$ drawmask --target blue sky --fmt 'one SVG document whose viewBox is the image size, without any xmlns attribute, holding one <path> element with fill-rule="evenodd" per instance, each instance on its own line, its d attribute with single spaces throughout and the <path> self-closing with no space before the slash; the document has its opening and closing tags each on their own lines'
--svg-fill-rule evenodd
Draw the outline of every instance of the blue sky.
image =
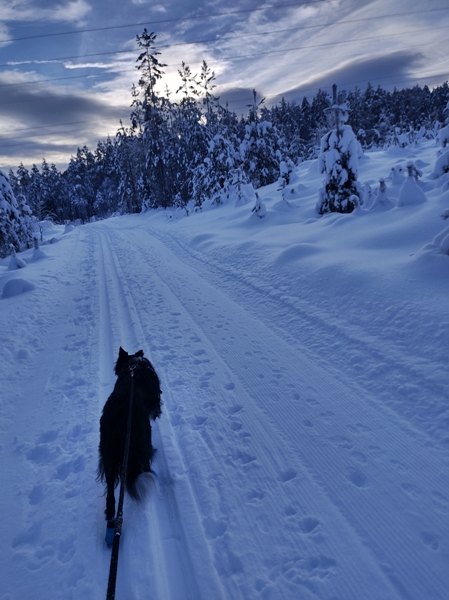
<svg viewBox="0 0 449 600">
<path fill-rule="evenodd" d="M 244 0 L 232 3 L 191 0 L 168 0 L 158 4 L 153 0 L 0 0 L 0 168 L 7 170 L 22 162 L 29 167 L 33 163 L 40 165 L 43 157 L 64 169 L 78 147 L 87 144 L 93 151 L 99 139 L 115 135 L 121 118 L 126 126 L 129 122 L 132 84 L 138 79 L 135 63 L 138 53 L 134 38 L 145 28 L 156 33 L 161 60 L 167 65 L 163 82 L 174 92 L 179 85 L 178 69 L 183 60 L 196 72 L 204 59 L 216 73 L 217 95 L 238 113 L 245 112 L 255 88 L 269 105 L 281 98 L 300 101 L 304 95 L 311 98 L 319 88 L 330 90 L 333 81 L 346 90 L 357 85 L 363 89 L 368 82 L 388 88 L 439 84 L 449 79 L 449 6 L 446 0 L 429 0 L 425 3 L 408 0 L 316 0 L 309 2 Z"/>
</svg>

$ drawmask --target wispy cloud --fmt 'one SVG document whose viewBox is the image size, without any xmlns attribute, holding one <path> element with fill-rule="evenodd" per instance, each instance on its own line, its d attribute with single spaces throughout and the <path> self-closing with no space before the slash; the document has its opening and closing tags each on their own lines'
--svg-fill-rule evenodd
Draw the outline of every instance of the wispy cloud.
<svg viewBox="0 0 449 600">
<path fill-rule="evenodd" d="M 7 72 L 0 74 L 0 110 L 2 117 L 2 128 L 0 132 L 0 162 L 2 168 L 16 167 L 21 160 L 28 166 L 45 156 L 47 160 L 66 168 L 69 154 L 75 154 L 77 147 L 85 144 L 92 148 L 108 134 L 114 136 L 118 128 L 120 119 L 127 121 L 129 114 L 129 101 L 120 103 L 116 97 L 114 103 L 100 93 L 93 91 L 75 91 L 71 88 L 54 85 L 35 80 L 34 85 L 10 85 L 14 84 L 25 84 L 32 77 L 36 78 L 36 74 L 28 73 Z"/>
<path fill-rule="evenodd" d="M 38 7 L 33 1 L 23 0 L 0 0 L 0 21 L 2 24 L 10 22 L 32 21 L 49 22 L 65 22 L 79 24 L 83 21 L 90 12 L 92 8 L 86 0 L 70 0 L 65 3 L 55 3 L 52 7 L 48 1 L 45 8 Z"/>
</svg>

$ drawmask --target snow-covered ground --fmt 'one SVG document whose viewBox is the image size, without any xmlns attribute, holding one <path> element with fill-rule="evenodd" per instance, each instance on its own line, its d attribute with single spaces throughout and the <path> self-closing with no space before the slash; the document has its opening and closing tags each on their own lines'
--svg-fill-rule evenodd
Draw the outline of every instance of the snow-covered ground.
<svg viewBox="0 0 449 600">
<path fill-rule="evenodd" d="M 32 249 L 20 255 L 29 265 L 18 271 L 8 271 L 9 259 L 0 262 L 0 381 L 1 473 L 0 600 L 105 598 L 110 554 L 104 543 L 103 489 L 96 481 L 98 419 L 114 383 L 113 366 L 120 344 L 131 353 L 143 348 L 161 376 L 164 404 L 163 417 L 153 426 L 158 480 L 143 506 L 126 500 L 117 586 L 117 600 L 252 600 L 446 600 L 449 596 L 449 420 L 448 395 L 449 286 L 448 225 L 440 216 L 449 208 L 449 191 L 442 178 L 430 178 L 438 155 L 434 142 L 425 142 L 418 148 L 369 153 L 359 163 L 359 182 L 376 185 L 396 167 L 385 194 L 397 201 L 410 158 L 423 173 L 419 183 L 427 201 L 394 208 L 370 196 L 365 206 L 377 203 L 377 209 L 319 217 L 314 210 L 323 176 L 318 172 L 318 161 L 303 163 L 296 171 L 296 180 L 281 194 L 275 184 L 258 192 L 267 212 L 263 220 L 251 213 L 252 203 L 237 207 L 234 203 L 187 217 L 181 212 L 156 212 L 116 218 L 79 227 L 64 234 L 62 227 L 46 233 L 60 241 L 41 247 L 46 256 L 32 261 Z"/>
</svg>

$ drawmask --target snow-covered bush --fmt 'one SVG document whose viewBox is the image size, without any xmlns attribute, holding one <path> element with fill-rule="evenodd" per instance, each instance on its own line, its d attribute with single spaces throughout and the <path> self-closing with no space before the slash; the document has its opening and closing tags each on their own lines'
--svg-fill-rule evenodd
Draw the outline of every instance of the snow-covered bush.
<svg viewBox="0 0 449 600">
<path fill-rule="evenodd" d="M 360 188 L 357 182 L 359 144 L 350 125 L 339 125 L 334 129 L 328 132 L 321 140 L 319 160 L 319 170 L 326 175 L 323 188 L 319 190 L 319 198 L 316 208 L 320 214 L 331 212 L 350 213 L 359 204 Z M 341 120 L 347 119 L 347 109 L 345 105 L 333 106 L 334 111 L 339 111 Z"/>
<path fill-rule="evenodd" d="M 16 255 L 16 251 L 13 245 L 11 243 L 11 256 L 8 267 L 8 270 L 13 271 L 11 270 L 16 270 L 24 268 L 27 266 L 27 263 L 22 259 Z"/>
<path fill-rule="evenodd" d="M 396 204 L 394 200 L 388 197 L 387 191 L 387 187 L 384 179 L 379 179 L 379 187 L 373 203 L 369 210 L 376 211 L 384 211 L 389 210 L 395 206 Z"/>
<path fill-rule="evenodd" d="M 397 134 L 397 143 L 400 148 L 405 148 L 409 145 L 410 139 L 409 141 L 409 136 L 406 132 L 402 132 Z"/>
<path fill-rule="evenodd" d="M 401 185 L 405 182 L 405 177 L 404 168 L 399 165 L 391 168 L 389 175 L 387 179 L 389 180 L 392 185 Z"/>
<path fill-rule="evenodd" d="M 438 135 L 438 141 L 441 147 L 444 148 L 449 144 L 449 125 L 447 125 L 439 130 Z"/>
<path fill-rule="evenodd" d="M 427 201 L 427 199 L 422 189 L 417 184 L 417 180 L 422 174 L 422 173 L 411 160 L 407 165 L 407 170 L 408 174 L 400 190 L 398 198 L 397 206 L 401 207 L 409 205 L 414 205 L 423 203 Z"/>
<path fill-rule="evenodd" d="M 441 154 L 437 159 L 435 165 L 434 170 L 431 176 L 434 179 L 438 178 L 449 172 L 449 149 L 447 151 Z"/>
<path fill-rule="evenodd" d="M 264 218 L 266 214 L 266 207 L 264 203 L 262 202 L 256 191 L 256 203 L 252 210 L 252 215 L 260 218 Z"/>
</svg>

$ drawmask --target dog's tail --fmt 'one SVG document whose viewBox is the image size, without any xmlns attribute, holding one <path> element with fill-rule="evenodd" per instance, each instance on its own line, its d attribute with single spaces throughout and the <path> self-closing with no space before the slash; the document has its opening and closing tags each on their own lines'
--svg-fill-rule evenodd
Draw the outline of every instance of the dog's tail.
<svg viewBox="0 0 449 600">
<path fill-rule="evenodd" d="M 150 490 L 151 485 L 155 484 L 155 476 L 152 471 L 142 473 L 136 477 L 131 479 L 128 477 L 126 489 L 131 498 L 139 502 L 146 500 Z"/>
</svg>

